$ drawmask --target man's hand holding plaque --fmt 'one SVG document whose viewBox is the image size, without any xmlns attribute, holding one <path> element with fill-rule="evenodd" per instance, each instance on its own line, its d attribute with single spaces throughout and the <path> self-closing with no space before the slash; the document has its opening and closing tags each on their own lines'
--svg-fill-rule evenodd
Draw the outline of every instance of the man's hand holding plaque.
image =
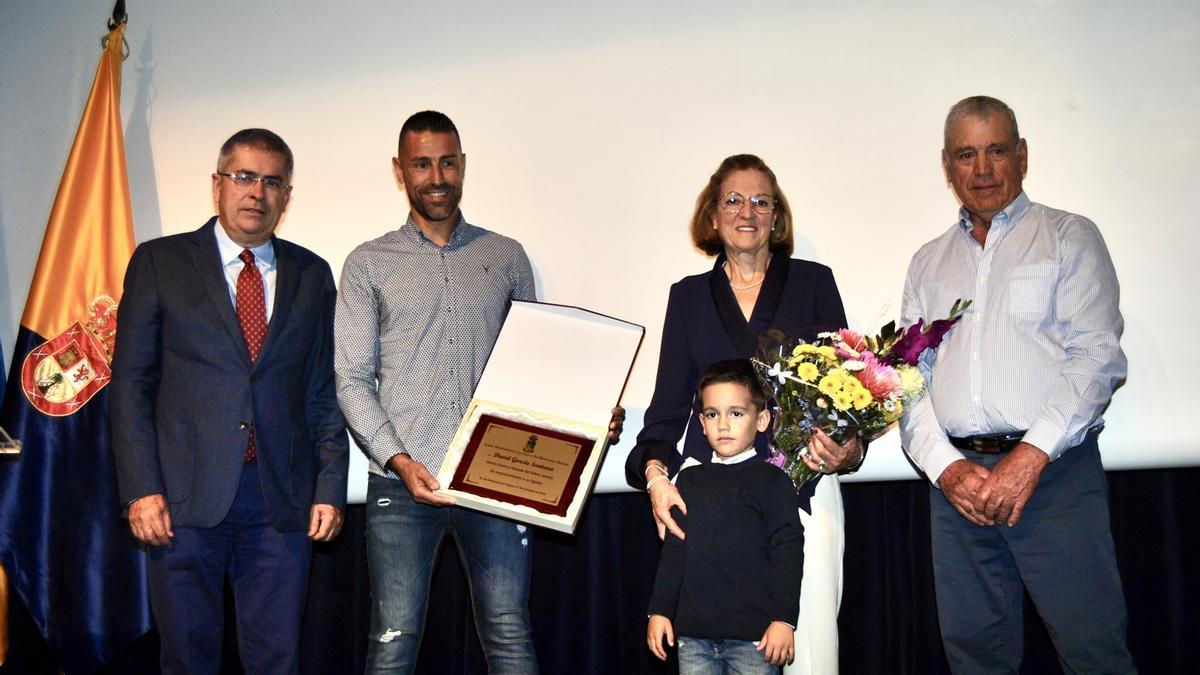
<svg viewBox="0 0 1200 675">
<path fill-rule="evenodd" d="M 442 486 L 423 464 L 413 459 L 405 453 L 400 453 L 392 457 L 389 463 L 389 468 L 400 477 L 415 501 L 436 506 L 443 506 L 452 505 L 456 502 L 452 496 L 437 492 Z"/>
</svg>

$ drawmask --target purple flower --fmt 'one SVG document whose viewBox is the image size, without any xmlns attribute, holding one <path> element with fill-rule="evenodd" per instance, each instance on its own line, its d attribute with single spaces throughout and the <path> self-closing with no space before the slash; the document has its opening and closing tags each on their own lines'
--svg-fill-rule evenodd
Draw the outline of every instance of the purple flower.
<svg viewBox="0 0 1200 675">
<path fill-rule="evenodd" d="M 928 348 L 938 348 L 945 335 L 961 317 L 960 315 L 953 318 L 936 320 L 925 327 L 923 318 L 906 329 L 903 335 L 891 349 L 894 356 L 909 365 L 916 366 L 923 351 Z"/>
<path fill-rule="evenodd" d="M 771 455 L 767 458 L 766 462 L 775 466 L 783 470 L 787 460 L 785 453 L 773 449 Z"/>
<path fill-rule="evenodd" d="M 928 336 L 922 331 L 924 319 L 918 319 L 917 323 L 908 327 L 901 338 L 894 344 L 891 351 L 894 356 L 909 365 L 917 365 L 920 355 L 930 344 Z"/>
<path fill-rule="evenodd" d="M 942 341 L 945 335 L 961 317 L 960 315 L 950 319 L 942 319 L 933 321 L 927 328 L 925 332 L 929 339 L 929 347 L 936 349 Z"/>
</svg>

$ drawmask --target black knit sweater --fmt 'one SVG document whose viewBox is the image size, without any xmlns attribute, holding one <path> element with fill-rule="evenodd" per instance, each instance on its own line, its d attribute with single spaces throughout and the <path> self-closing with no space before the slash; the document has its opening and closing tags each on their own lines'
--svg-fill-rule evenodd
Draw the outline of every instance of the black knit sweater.
<svg viewBox="0 0 1200 675">
<path fill-rule="evenodd" d="M 671 618 L 676 635 L 708 639 L 759 640 L 772 620 L 796 625 L 803 566 L 804 532 L 797 513 L 795 488 L 783 471 L 760 460 L 752 459 L 735 464 L 705 464 L 682 470 L 676 483 L 689 514 L 672 513 L 686 534 L 685 541 L 669 534 L 664 544 L 648 613 Z"/>
</svg>

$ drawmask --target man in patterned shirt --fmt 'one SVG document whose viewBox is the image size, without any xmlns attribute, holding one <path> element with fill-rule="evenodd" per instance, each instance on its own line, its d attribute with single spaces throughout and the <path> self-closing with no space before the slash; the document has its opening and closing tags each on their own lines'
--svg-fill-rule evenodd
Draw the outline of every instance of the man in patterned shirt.
<svg viewBox="0 0 1200 675">
<path fill-rule="evenodd" d="M 468 575 L 483 649 L 491 672 L 534 673 L 538 670 L 529 625 L 530 541 L 524 525 L 453 505 L 453 499 L 434 491 L 441 487 L 431 471 L 438 470 L 495 342 L 511 300 L 536 300 L 530 263 L 519 242 L 467 223 L 459 208 L 466 163 L 457 130 L 450 118 L 432 110 L 414 114 L 402 126 L 393 172 L 406 191 L 412 211 L 403 227 L 356 247 L 343 267 L 335 321 L 338 398 L 356 439 L 370 459 L 367 507 L 368 560 L 373 596 L 368 670 L 387 669 L 410 673 L 415 667 L 436 554 L 445 533 L 455 537 Z"/>
<path fill-rule="evenodd" d="M 1023 591 L 1027 591 L 1050 632 L 1065 671 L 1095 673 L 1135 672 L 1125 641 L 1126 612 L 1110 529 L 1106 484 L 1096 439 L 1103 423 L 1100 416 L 1127 370 L 1119 339 L 1122 328 L 1116 273 L 1098 228 L 1086 218 L 1032 202 L 1021 188 L 1027 165 L 1027 144 L 1019 135 L 1014 111 L 997 99 L 976 95 L 953 105 L 946 119 L 942 163 L 947 178 L 962 204 L 956 223 L 913 256 L 905 286 L 902 321 L 907 324 L 946 313 L 956 298 L 972 298 L 973 304 L 933 357 L 921 365 L 929 378 L 929 395 L 907 411 L 901 427 L 905 449 L 931 482 L 931 536 L 939 621 L 949 664 L 955 673 L 1017 672 L 1023 656 Z"/>
</svg>

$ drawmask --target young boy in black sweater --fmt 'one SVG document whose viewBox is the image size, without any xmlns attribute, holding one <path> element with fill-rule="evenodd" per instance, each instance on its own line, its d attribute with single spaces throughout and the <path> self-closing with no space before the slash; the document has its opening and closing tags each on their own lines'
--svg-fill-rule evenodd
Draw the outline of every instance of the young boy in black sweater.
<svg viewBox="0 0 1200 675">
<path fill-rule="evenodd" d="M 677 486 L 688 507 L 688 514 L 673 513 L 687 535 L 683 540 L 669 534 L 664 543 L 650 606 L 647 639 L 650 650 L 661 659 L 667 659 L 662 640 L 673 646 L 677 634 L 680 673 L 776 673 L 792 659 L 802 574 L 804 533 L 796 508 L 796 491 L 786 473 L 757 457 L 754 445 L 756 433 L 765 431 L 771 420 L 762 386 L 749 360 L 729 360 L 710 365 L 699 380 L 700 422 L 714 452 L 711 463 L 684 468 L 677 476 Z"/>
</svg>

